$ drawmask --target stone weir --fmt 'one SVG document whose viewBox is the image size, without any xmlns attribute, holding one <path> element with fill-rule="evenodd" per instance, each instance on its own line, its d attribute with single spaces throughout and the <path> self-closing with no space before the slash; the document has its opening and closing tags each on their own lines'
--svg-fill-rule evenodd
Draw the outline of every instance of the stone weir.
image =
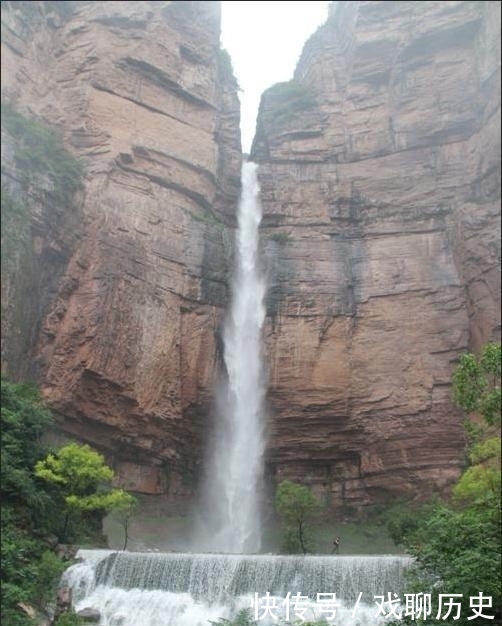
<svg viewBox="0 0 502 626">
<path fill-rule="evenodd" d="M 329 617 L 328 604 L 318 604 L 331 598 L 337 618 L 336 623 L 343 625 L 355 609 L 361 624 L 377 624 L 374 598 L 401 592 L 404 572 L 411 562 L 409 557 L 393 555 L 351 556 L 307 556 L 114 552 L 103 550 L 79 550 L 81 561 L 67 570 L 62 582 L 72 588 L 76 610 L 92 607 L 100 611 L 103 626 L 119 623 L 123 626 L 162 624 L 166 626 L 206 625 L 210 619 L 226 618 L 242 608 L 250 608 L 259 619 L 264 611 L 265 599 L 273 609 L 263 616 L 263 625 L 274 615 L 293 618 L 301 609 L 287 599 L 301 593 L 304 618 Z M 317 594 L 327 594 L 319 599 Z"/>
</svg>

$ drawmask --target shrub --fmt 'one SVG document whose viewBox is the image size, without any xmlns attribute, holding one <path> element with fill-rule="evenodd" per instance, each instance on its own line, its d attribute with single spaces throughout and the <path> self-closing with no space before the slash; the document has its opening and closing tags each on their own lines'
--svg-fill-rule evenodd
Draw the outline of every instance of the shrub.
<svg viewBox="0 0 502 626">
<path fill-rule="evenodd" d="M 58 617 L 53 626 L 84 626 L 89 623 L 86 622 L 74 612 L 65 612 Z"/>
<path fill-rule="evenodd" d="M 279 232 L 274 232 L 267 237 L 272 241 L 274 241 L 278 243 L 283 244 L 287 243 L 291 238 L 290 234 L 286 232 L 282 231 L 277 231 Z"/>
<path fill-rule="evenodd" d="M 285 124 L 294 118 L 298 113 L 312 108 L 316 106 L 317 100 L 310 90 L 305 86 L 293 80 L 290 81 L 278 83 L 269 88 L 263 93 L 260 108 L 260 119 L 264 125 L 270 125 L 279 126 Z"/>
<path fill-rule="evenodd" d="M 220 618 L 216 621 L 210 620 L 209 623 L 212 626 L 257 626 L 257 622 L 251 617 L 251 613 L 250 609 L 241 609 L 233 618 L 229 619 L 224 618 Z"/>
<path fill-rule="evenodd" d="M 55 132 L 36 120 L 23 116 L 13 108 L 12 104 L 5 102 L 2 105 L 2 124 L 16 140 L 17 144 L 15 154 L 16 165 L 20 171 L 25 183 L 29 182 L 35 174 L 49 177 L 53 185 L 51 193 L 58 202 L 65 203 L 69 202 L 74 192 L 82 186 L 83 170 L 82 164 L 63 147 L 62 140 Z"/>
</svg>

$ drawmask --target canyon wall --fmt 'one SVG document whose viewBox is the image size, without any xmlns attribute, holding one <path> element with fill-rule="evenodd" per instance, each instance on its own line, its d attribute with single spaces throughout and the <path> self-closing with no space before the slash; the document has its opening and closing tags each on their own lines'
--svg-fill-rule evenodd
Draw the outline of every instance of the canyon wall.
<svg viewBox="0 0 502 626">
<path fill-rule="evenodd" d="M 219 327 L 226 302 L 236 205 L 239 193 L 241 156 L 237 88 L 228 56 L 220 48 L 220 6 L 218 2 L 8 2 L 2 3 L 2 99 L 26 118 L 37 120 L 58 133 L 69 153 L 83 164 L 83 180 L 74 194 L 57 195 L 50 168 L 27 177 L 22 154 L 26 147 L 7 124 L 2 124 L 2 184 L 12 204 L 21 206 L 27 219 L 24 248 L 19 248 L 9 268 L 5 267 L 2 369 L 15 379 L 37 379 L 63 433 L 88 442 L 105 452 L 125 487 L 152 494 L 167 493 L 179 502 L 190 496 L 201 451 L 219 351 Z"/>
<path fill-rule="evenodd" d="M 266 466 L 271 480 L 290 478 L 311 484 L 327 504 L 358 508 L 378 502 L 446 490 L 458 474 L 465 449 L 460 414 L 451 404 L 451 374 L 460 353 L 500 334 L 500 2 L 337 2 L 328 20 L 306 43 L 293 81 L 267 90 L 262 100 L 252 158 L 259 162 L 264 212 L 261 249 L 269 283 L 265 350 L 269 371 L 269 443 Z M 239 103 L 228 56 L 219 49 L 220 9 L 219 2 L 45 2 L 2 2 L 2 97 L 13 110 L 55 131 L 84 174 L 59 170 L 61 154 L 38 126 L 26 130 L 48 141 L 49 152 L 28 151 L 18 117 L 2 116 L 2 209 L 10 217 L 3 238 L 11 249 L 2 274 L 2 369 L 15 379 L 37 379 L 62 431 L 104 451 L 126 488 L 160 496 L 183 509 L 193 495 L 210 421 L 211 396 L 221 354 L 220 325 L 227 302 L 240 174 Z"/>
<path fill-rule="evenodd" d="M 460 354 L 500 335 L 500 2 L 390 2 L 333 2 L 329 19 L 306 43 L 292 82 L 271 87 L 262 97 L 252 158 L 258 162 L 264 212 L 263 246 L 269 280 L 267 351 L 269 363 L 271 427 L 268 468 L 276 480 L 288 478 L 310 483 L 327 503 L 357 507 L 410 495 L 424 496 L 447 489 L 458 474 L 463 452 L 462 418 L 451 402 L 451 373 Z"/>
</svg>

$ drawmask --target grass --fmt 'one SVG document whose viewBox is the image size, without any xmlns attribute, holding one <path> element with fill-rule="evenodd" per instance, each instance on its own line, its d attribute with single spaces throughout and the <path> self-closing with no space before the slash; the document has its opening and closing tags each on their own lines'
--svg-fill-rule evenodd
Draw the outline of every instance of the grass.
<svg viewBox="0 0 502 626">
<path fill-rule="evenodd" d="M 334 525 L 333 524 L 320 526 L 316 533 L 317 549 L 324 549 L 324 551 L 331 552 L 333 539 L 337 536 L 341 536 L 341 542 L 339 554 L 391 554 L 402 553 L 402 550 L 397 547 L 389 535 L 384 524 L 374 521 L 366 521 L 362 522 L 346 522 Z"/>
<path fill-rule="evenodd" d="M 179 516 L 166 516 L 161 513 L 155 514 L 142 510 L 141 505 L 139 510 L 131 519 L 128 532 L 129 536 L 127 549 L 132 551 L 150 549 L 157 549 L 163 551 L 182 551 L 188 549 L 188 539 L 191 526 L 191 518 Z M 104 532 L 108 539 L 109 546 L 113 549 L 121 549 L 124 541 L 124 530 L 122 525 L 113 515 L 109 515 L 104 521 Z"/>
<path fill-rule="evenodd" d="M 355 522 L 323 523 L 313 527 L 315 554 L 331 554 L 333 546 L 333 541 L 336 536 L 341 536 L 341 543 L 339 551 L 339 555 L 390 554 L 400 554 L 404 552 L 394 542 L 388 533 L 385 523 L 376 516 L 368 520 Z M 278 552 L 281 542 L 282 531 L 279 524 L 269 526 L 264 533 L 264 552 Z"/>
<path fill-rule="evenodd" d="M 375 514 L 366 520 L 361 521 L 333 523 L 324 522 L 314 528 L 315 553 L 320 554 L 331 554 L 334 539 L 337 535 L 341 537 L 340 555 L 370 554 L 399 554 L 404 553 L 394 542 L 388 533 L 384 517 Z M 160 511 L 154 511 L 148 503 L 146 507 L 140 507 L 130 523 L 128 549 L 133 550 L 152 549 L 182 551 L 188 549 L 192 518 L 187 516 L 169 516 Z M 263 552 L 278 553 L 281 542 L 281 529 L 278 523 L 266 526 L 263 535 Z M 120 549 L 123 544 L 123 529 L 119 521 L 108 515 L 104 527 L 110 546 L 115 549 Z"/>
<path fill-rule="evenodd" d="M 300 83 L 291 80 L 287 82 L 277 83 L 265 91 L 262 97 L 262 103 L 267 103 L 262 108 L 261 121 L 266 125 L 281 126 L 287 123 L 296 117 L 298 113 L 312 108 L 317 105 L 317 101 L 315 97 L 309 89 Z"/>
<path fill-rule="evenodd" d="M 282 231 L 277 231 L 279 232 L 274 232 L 267 236 L 267 239 L 282 244 L 286 243 L 291 240 L 291 236 L 289 233 Z"/>
<path fill-rule="evenodd" d="M 84 170 L 82 164 L 64 148 L 60 137 L 51 129 L 34 119 L 26 117 L 17 112 L 10 102 L 2 102 L 1 110 L 2 124 L 16 141 L 15 158 L 16 164 L 24 183 L 28 184 L 37 175 L 48 176 L 54 188 L 48 193 L 54 196 L 55 200 L 64 204 L 68 203 L 77 189 L 81 188 Z"/>
</svg>

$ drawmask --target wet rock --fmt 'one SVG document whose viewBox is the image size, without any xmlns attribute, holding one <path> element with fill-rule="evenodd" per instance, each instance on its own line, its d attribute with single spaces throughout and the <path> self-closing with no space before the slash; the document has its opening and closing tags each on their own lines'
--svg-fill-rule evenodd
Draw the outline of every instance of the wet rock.
<svg viewBox="0 0 502 626">
<path fill-rule="evenodd" d="M 86 607 L 78 611 L 77 615 L 82 618 L 89 622 L 99 622 L 101 617 L 100 611 L 96 609 L 90 607 Z"/>
<path fill-rule="evenodd" d="M 59 616 L 72 610 L 72 589 L 68 587 L 61 587 L 57 590 L 56 601 L 56 606 L 53 619 L 51 623 L 54 624 L 57 620 Z"/>
<path fill-rule="evenodd" d="M 64 560 L 69 561 L 74 560 L 78 551 L 79 546 L 70 544 L 58 544 L 56 550 L 57 555 Z"/>
<path fill-rule="evenodd" d="M 27 616 L 33 619 L 37 617 L 37 613 L 34 607 L 25 603 L 21 602 L 20 601 L 17 605 Z"/>
<path fill-rule="evenodd" d="M 43 538 L 44 542 L 51 548 L 55 548 L 58 544 L 58 540 L 57 536 L 50 534 L 52 535 L 48 535 Z"/>
</svg>

